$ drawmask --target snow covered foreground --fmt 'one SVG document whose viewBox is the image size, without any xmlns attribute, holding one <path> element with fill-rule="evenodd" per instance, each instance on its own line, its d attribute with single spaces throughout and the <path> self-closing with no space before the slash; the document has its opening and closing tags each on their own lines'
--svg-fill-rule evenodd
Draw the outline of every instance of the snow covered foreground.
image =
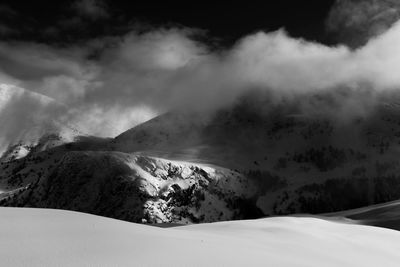
<svg viewBox="0 0 400 267">
<path fill-rule="evenodd" d="M 333 222 L 312 218 L 279 217 L 260 220 L 225 222 L 168 228 L 161 228 L 125 222 L 107 218 L 69 211 L 38 209 L 12 208 L 0 208 L 0 257 L 2 266 L 258 266 L 398 266 L 400 259 L 400 232 L 381 228 Z"/>
</svg>

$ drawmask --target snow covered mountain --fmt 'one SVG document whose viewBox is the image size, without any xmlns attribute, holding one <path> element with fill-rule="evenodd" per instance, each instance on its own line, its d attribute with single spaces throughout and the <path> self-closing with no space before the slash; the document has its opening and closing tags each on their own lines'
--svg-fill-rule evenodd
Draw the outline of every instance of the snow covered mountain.
<svg viewBox="0 0 400 267">
<path fill-rule="evenodd" d="M 161 223 L 178 223 L 207 222 L 258 217 L 262 215 L 260 211 L 255 210 L 251 199 L 256 193 L 255 184 L 248 180 L 242 175 L 234 171 L 218 167 L 172 161 L 132 154 L 113 152 L 78 151 L 63 153 L 59 151 L 51 155 L 43 153 L 34 158 L 28 157 L 19 165 L 13 166 L 9 165 L 10 172 L 8 184 L 13 183 L 16 176 L 11 175 L 15 168 L 19 169 L 18 174 L 20 190 L 10 193 L 1 201 L 1 205 L 68 209 L 81 211 L 136 222 Z M 33 162 L 41 162 L 39 166 Z M 37 157 L 43 158 L 38 161 Z"/>
<path fill-rule="evenodd" d="M 176 223 L 207 222 L 299 213 L 323 213 L 339 211 L 400 199 L 399 153 L 400 135 L 400 108 L 394 99 L 381 99 L 368 116 L 350 117 L 348 121 L 336 121 L 334 117 L 323 114 L 306 114 L 290 104 L 265 106 L 259 100 L 245 99 L 230 107 L 211 114 L 191 112 L 171 112 L 160 116 L 131 129 L 111 140 L 86 136 L 67 142 L 34 150 L 27 156 L 4 161 L 0 165 L 1 204 L 5 206 L 40 207 L 60 208 L 87 212 L 135 222 L 161 222 Z"/>
<path fill-rule="evenodd" d="M 399 154 L 400 142 L 400 109 L 395 97 L 388 98 L 382 97 L 367 116 L 349 116 L 348 120 L 337 121 L 335 117 L 327 114 L 309 114 L 301 113 L 295 104 L 276 105 L 265 108 L 260 100 L 246 99 L 209 117 L 188 113 L 171 113 L 161 116 L 132 129 L 116 137 L 112 142 L 113 149 L 126 152 L 142 151 L 145 155 L 212 164 L 236 170 L 256 184 L 258 189 L 256 205 L 266 215 L 299 213 L 319 213 L 343 210 L 394 200 L 400 198 Z"/>
<path fill-rule="evenodd" d="M 137 224 L 75 212 L 45 209 L 28 209 L 0 208 L 0 249 L 0 255 L 3 265 L 8 266 L 141 266 L 271 266 L 283 267 L 292 266 L 349 266 L 353 267 L 384 266 L 398 266 L 400 259 L 399 253 L 400 245 L 400 232 L 381 228 L 329 221 L 313 218 L 278 217 L 259 220 L 237 221 L 164 228 Z"/>
</svg>

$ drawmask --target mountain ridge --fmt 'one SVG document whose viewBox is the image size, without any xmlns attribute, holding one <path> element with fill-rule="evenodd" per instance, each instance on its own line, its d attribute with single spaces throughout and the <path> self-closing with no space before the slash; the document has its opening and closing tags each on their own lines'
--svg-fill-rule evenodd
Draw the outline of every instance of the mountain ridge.
<svg viewBox="0 0 400 267">
<path fill-rule="evenodd" d="M 1 162 L 0 179 L 4 191 L 2 205 L 11 206 L 53 207 L 79 210 L 133 221 L 162 222 L 178 222 L 177 213 L 186 222 L 204 222 L 230 219 L 301 213 L 317 214 L 350 209 L 400 199 L 400 182 L 398 157 L 400 140 L 400 114 L 396 102 L 383 101 L 366 117 L 354 117 L 345 122 L 338 122 L 332 117 L 322 114 L 315 116 L 300 113 L 296 107 L 278 105 L 260 108 L 259 103 L 269 103 L 262 100 L 245 99 L 234 105 L 211 114 L 175 111 L 164 114 L 126 131 L 115 138 L 99 138 L 88 136 L 79 137 L 75 140 L 32 152 L 25 157 Z M 115 198 L 93 198 L 90 190 L 91 186 L 105 193 L 106 184 L 132 191 Z M 120 207 L 115 203 L 137 203 L 130 208 L 136 211 L 136 215 L 118 215 L 103 211 L 107 206 Z M 180 187 L 187 179 L 176 175 L 170 168 L 180 170 L 185 163 L 192 165 L 191 189 Z M 217 169 L 223 169 L 220 175 L 227 178 L 233 185 L 240 181 L 242 185 L 227 191 L 215 186 L 218 177 L 211 174 Z M 159 186 L 160 182 L 172 181 L 174 194 L 167 200 L 163 199 Z M 209 194 L 211 199 L 207 203 L 217 203 L 211 217 L 207 217 L 203 205 L 206 198 L 204 194 Z M 51 194 L 42 188 L 67 188 L 70 180 L 74 188 L 66 193 L 59 189 L 57 194 Z M 158 194 L 155 198 L 136 181 L 143 181 Z M 139 160 L 155 166 L 157 171 L 147 167 L 143 169 L 135 163 Z M 92 201 L 93 210 L 88 210 L 80 198 Z M 247 196 L 238 198 L 246 184 L 248 189 Z M 103 175 L 99 170 L 110 174 L 106 183 Z M 151 210 L 156 210 L 158 215 L 153 218 L 149 215 Z M 139 195 L 145 195 L 146 201 L 139 200 Z M 168 173 L 163 177 L 157 176 L 156 173 Z M 147 200 L 152 199 L 152 205 L 145 205 Z M 41 200 L 44 195 L 51 200 Z M 77 202 L 67 201 L 77 197 Z M 85 170 L 86 174 L 82 177 L 80 172 Z M 53 195 L 64 195 L 60 199 Z"/>
</svg>

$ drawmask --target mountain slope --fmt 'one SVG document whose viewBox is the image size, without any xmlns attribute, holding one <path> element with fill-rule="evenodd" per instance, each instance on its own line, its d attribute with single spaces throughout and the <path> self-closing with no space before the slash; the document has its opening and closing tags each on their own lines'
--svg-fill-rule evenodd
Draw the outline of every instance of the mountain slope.
<svg viewBox="0 0 400 267">
<path fill-rule="evenodd" d="M 339 119 L 330 113 L 312 114 L 300 109 L 297 103 L 272 104 L 265 100 L 252 97 L 244 98 L 232 106 L 218 111 L 214 114 L 168 113 L 134 128 L 116 137 L 111 144 L 113 150 L 128 152 L 140 152 L 144 155 L 156 156 L 185 161 L 206 163 L 236 170 L 251 180 L 256 181 L 259 187 L 257 206 L 266 214 L 319 213 L 343 210 L 384 202 L 400 198 L 400 191 L 396 184 L 400 184 L 399 167 L 400 145 L 400 109 L 395 96 L 380 98 L 367 114 Z M 326 104 L 333 105 L 329 97 L 322 94 L 298 101 L 316 101 L 322 106 Z"/>
<path fill-rule="evenodd" d="M 132 154 L 126 154 L 118 152 L 84 152 L 77 151 L 64 153 L 61 157 L 54 154 L 49 161 L 46 171 L 42 170 L 41 175 L 37 175 L 38 170 L 24 170 L 32 176 L 36 175 L 37 179 L 32 181 L 22 189 L 3 198 L 1 205 L 11 206 L 57 208 L 81 211 L 135 222 L 166 223 L 210 222 L 215 221 L 258 217 L 263 214 L 256 209 L 252 199 L 256 193 L 256 186 L 242 175 L 234 171 L 219 167 L 171 161 Z"/>
<path fill-rule="evenodd" d="M 400 230 L 400 201 L 396 200 L 391 202 L 368 206 L 356 209 L 343 211 L 332 213 L 324 214 L 324 216 L 333 217 L 343 217 L 351 219 L 363 224 L 376 226 L 383 227 L 396 230 Z"/>
<path fill-rule="evenodd" d="M 61 142 L 53 146 L 38 146 L 44 149 L 32 149 L 28 156 L 18 159 L 13 158 L 0 164 L 0 194 L 1 204 L 11 206 L 48 207 L 83 211 L 131 221 L 156 222 L 202 222 L 301 213 L 324 213 L 345 210 L 400 199 L 400 163 L 398 159 L 400 151 L 400 107 L 394 99 L 381 99 L 367 116 L 338 121 L 326 114 L 307 114 L 290 103 L 266 106 L 258 99 L 245 99 L 232 106 L 210 114 L 190 112 L 171 112 L 160 116 L 131 129 L 113 139 L 105 139 L 85 136 L 65 144 Z M 188 169 L 191 174 L 189 178 L 180 174 Z"/>
</svg>

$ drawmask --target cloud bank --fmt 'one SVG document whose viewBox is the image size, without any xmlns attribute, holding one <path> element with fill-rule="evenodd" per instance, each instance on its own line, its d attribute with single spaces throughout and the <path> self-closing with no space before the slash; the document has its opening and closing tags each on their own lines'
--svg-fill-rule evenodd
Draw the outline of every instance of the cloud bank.
<svg viewBox="0 0 400 267">
<path fill-rule="evenodd" d="M 266 91 L 271 99 L 278 102 L 284 99 L 296 99 L 315 94 L 335 94 L 342 97 L 333 97 L 339 105 L 332 105 L 334 109 L 363 113 L 371 107 L 378 94 L 396 91 L 400 84 L 400 45 L 400 23 L 394 23 L 388 30 L 370 39 L 361 47 L 353 49 L 343 45 L 332 47 L 292 37 L 282 29 L 275 32 L 260 32 L 244 37 L 229 49 L 214 49 L 197 39 L 198 31 L 185 28 L 155 29 L 144 32 L 133 31 L 121 37 L 106 37 L 90 41 L 78 46 L 56 47 L 40 44 L 16 42 L 0 42 L 0 81 L 6 83 L 11 83 L 48 96 L 70 107 L 70 112 L 62 115 L 89 133 L 104 136 L 113 136 L 160 113 L 173 109 L 192 109 L 213 110 L 230 105 L 240 97 L 252 90 Z M 303 101 L 303 110 L 318 112 L 322 106 Z"/>
</svg>

